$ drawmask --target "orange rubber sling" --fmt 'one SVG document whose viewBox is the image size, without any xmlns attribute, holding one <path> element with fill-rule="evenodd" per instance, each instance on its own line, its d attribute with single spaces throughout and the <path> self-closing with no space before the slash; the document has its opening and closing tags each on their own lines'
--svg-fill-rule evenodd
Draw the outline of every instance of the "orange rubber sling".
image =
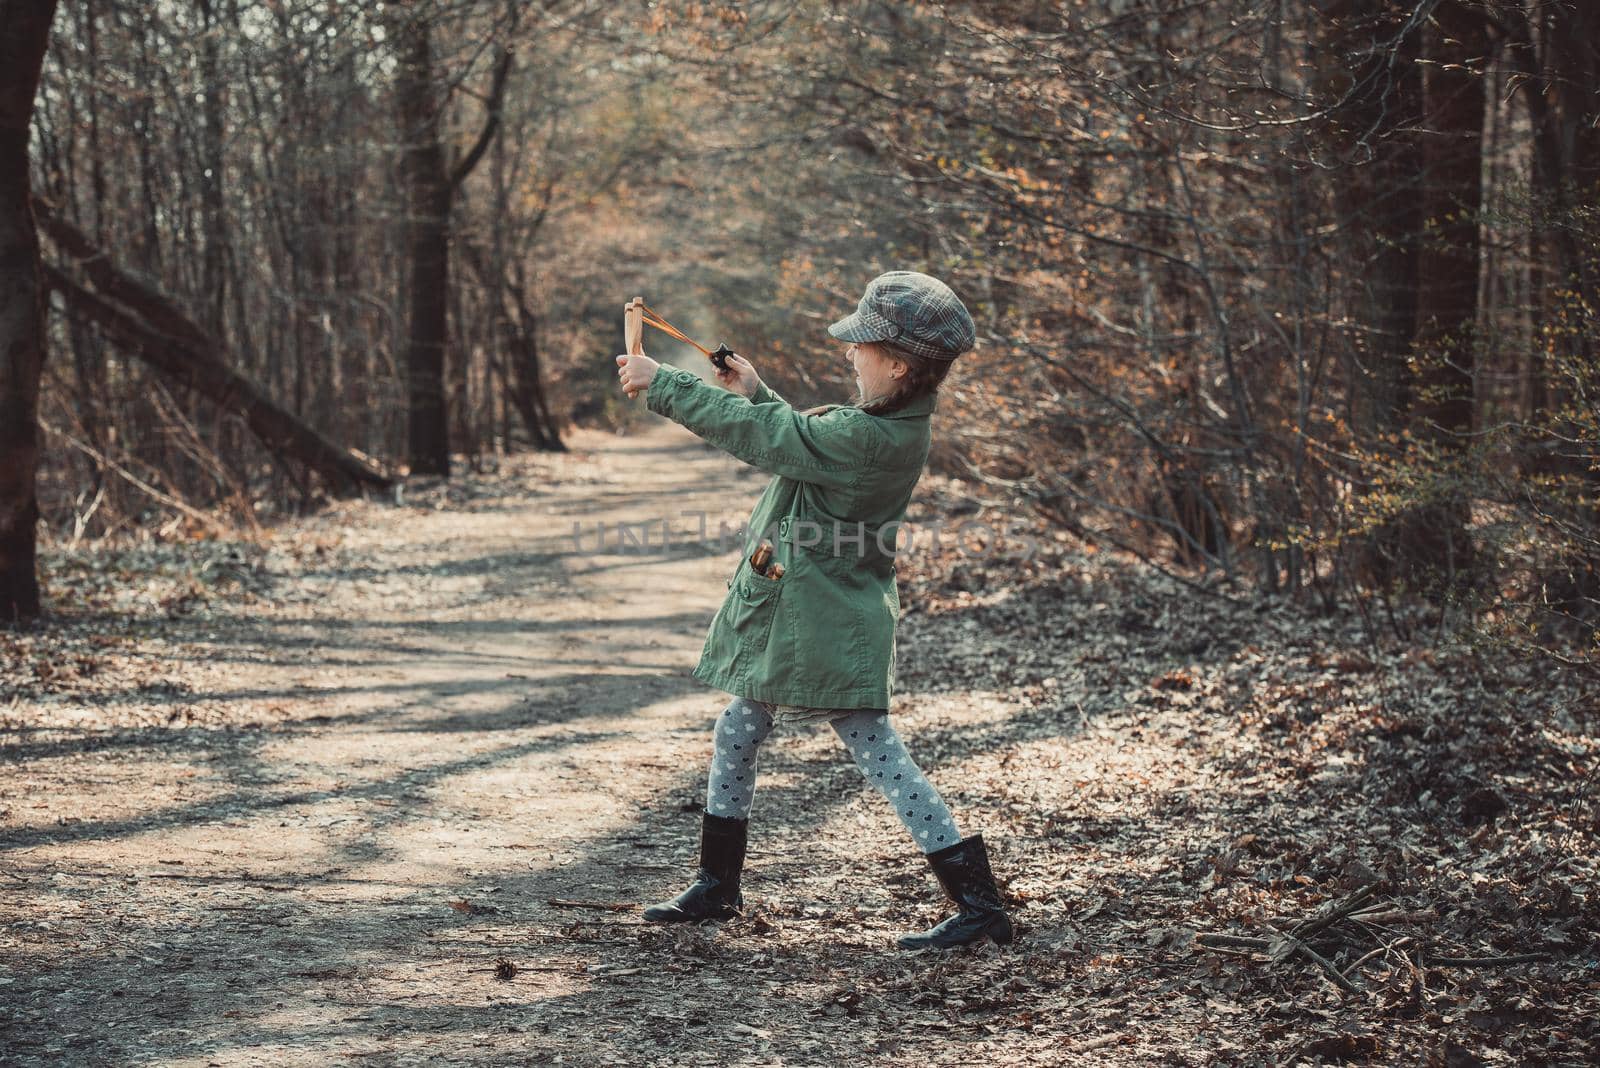
<svg viewBox="0 0 1600 1068">
<path fill-rule="evenodd" d="M 713 363 L 719 371 L 727 371 L 726 358 L 735 353 L 724 343 L 715 351 L 707 349 L 673 326 L 647 306 L 642 298 L 636 297 L 625 306 L 625 337 L 628 355 L 642 355 L 642 329 L 644 325 L 649 325 L 697 349 Z"/>
</svg>

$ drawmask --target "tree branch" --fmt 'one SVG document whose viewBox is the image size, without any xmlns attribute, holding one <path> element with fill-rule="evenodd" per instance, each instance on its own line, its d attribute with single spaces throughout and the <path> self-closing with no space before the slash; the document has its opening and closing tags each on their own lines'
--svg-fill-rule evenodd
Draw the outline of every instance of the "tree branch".
<svg viewBox="0 0 1600 1068">
<path fill-rule="evenodd" d="M 488 99 L 486 105 L 487 112 L 484 125 L 475 144 L 453 167 L 448 178 L 448 186 L 453 193 L 478 164 L 492 141 L 500 122 L 506 86 L 513 61 L 514 52 L 508 48 L 503 50 L 497 62 Z"/>
</svg>

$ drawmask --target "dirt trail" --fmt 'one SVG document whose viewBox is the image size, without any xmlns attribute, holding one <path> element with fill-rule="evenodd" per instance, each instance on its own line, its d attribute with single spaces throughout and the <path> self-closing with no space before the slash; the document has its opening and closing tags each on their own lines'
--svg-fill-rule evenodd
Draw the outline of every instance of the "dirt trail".
<svg viewBox="0 0 1600 1068">
<path fill-rule="evenodd" d="M 1536 670 L 1509 668 L 1477 686 L 1470 652 L 1370 647 L 1357 617 L 1195 596 L 1148 568 L 1037 530 L 1041 552 L 1023 562 L 951 551 L 908 553 L 894 719 L 967 833 L 983 831 L 1020 932 L 1018 944 L 935 956 L 899 953 L 892 938 L 944 912 L 925 864 L 827 729 L 777 734 L 764 746 L 742 920 L 704 929 L 642 924 L 637 906 L 680 890 L 693 866 L 711 723 L 726 699 L 688 676 L 737 555 L 714 535 L 744 521 L 765 477 L 658 420 L 634 437 L 581 433 L 571 455 L 527 458 L 386 504 L 350 503 L 282 529 L 266 550 L 217 546 L 46 557 L 65 614 L 46 634 L 1 635 L 0 748 L 0 1066 L 40 1065 L 992 1064 L 1591 1063 L 1600 1044 L 1591 956 L 1597 863 L 1580 785 L 1600 746 L 1590 722 L 1527 715 L 1565 694 Z M 1360 983 L 1350 994 L 1300 962 L 1197 947 L 1196 931 L 1271 935 L 1375 881 L 1391 921 L 1348 923 L 1317 944 Z M 1008 519 L 1009 507 L 929 475 L 912 515 Z M 1538 950 L 1545 963 L 1423 972 L 1414 961 L 1427 953 L 1480 958 Z M 650 523 L 645 546 L 619 546 L 617 523 Z"/>
<path fill-rule="evenodd" d="M 541 461 L 551 482 L 529 495 L 436 510 L 365 506 L 355 512 L 369 524 L 337 539 L 327 568 L 308 567 L 284 598 L 211 614 L 185 637 L 193 654 L 177 704 L 220 709 L 226 729 L 143 731 L 64 744 L 14 746 L 3 835 L 5 1064 L 323 1065 L 334 1063 L 626 1063 L 742 1060 L 818 1063 L 877 1039 L 802 1013 L 832 1006 L 825 968 L 772 978 L 773 954 L 806 945 L 801 929 L 779 938 L 775 916 L 737 924 L 738 934 L 640 926 L 635 912 L 552 905 L 551 900 L 645 902 L 679 889 L 691 863 L 711 723 L 724 699 L 688 676 L 736 555 L 699 535 L 742 522 L 764 478 L 673 426 L 656 424 L 634 437 L 583 434 L 573 455 Z M 835 818 L 819 801 L 857 794 L 838 775 L 796 774 L 797 763 L 852 771 L 830 734 L 774 738 L 759 804 L 775 833 L 753 843 L 752 864 L 793 889 L 831 882 L 828 854 L 849 855 L 848 841 L 809 856 L 791 846 Z M 871 931 L 827 931 L 806 951 L 836 957 L 862 946 L 884 953 L 892 925 Z M 647 547 L 620 546 L 616 523 L 650 521 Z M 883 906 L 881 882 L 838 905 Z M 793 914 L 797 928 L 818 928 L 833 906 Z M 519 967 L 509 982 L 494 975 L 500 956 Z M 663 548 L 663 517 L 678 536 Z M 909 854 L 900 873 L 919 877 Z"/>
</svg>

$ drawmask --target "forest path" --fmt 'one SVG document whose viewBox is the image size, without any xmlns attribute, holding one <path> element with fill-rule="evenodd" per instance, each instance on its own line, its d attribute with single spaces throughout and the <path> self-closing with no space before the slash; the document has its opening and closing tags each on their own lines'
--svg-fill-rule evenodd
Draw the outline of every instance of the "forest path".
<svg viewBox="0 0 1600 1068">
<path fill-rule="evenodd" d="M 678 892 L 693 871 L 712 722 L 726 699 L 688 675 L 737 557 L 708 534 L 744 521 L 765 477 L 658 420 L 633 436 L 580 432 L 569 455 L 513 457 L 502 470 L 411 491 L 403 504 L 348 502 L 274 530 L 265 548 L 206 543 L 51 553 L 43 561 L 61 617 L 40 633 L 0 633 L 0 1064 L 22 1066 L 887 1064 L 909 1066 L 990 1064 L 1593 1063 L 1600 996 L 1591 965 L 1562 947 L 1593 946 L 1597 850 L 1580 824 L 1582 781 L 1600 743 L 1588 721 L 1538 718 L 1563 684 L 1520 668 L 1477 686 L 1469 650 L 1373 649 L 1355 616 L 1190 595 L 1148 566 L 1076 545 L 1040 524 L 1028 559 L 987 550 L 908 552 L 893 717 L 966 833 L 983 832 L 1020 935 L 1015 946 L 907 955 L 892 940 L 946 911 L 923 859 L 826 727 L 775 733 L 763 748 L 742 919 L 708 928 L 642 924 L 637 906 Z M 1350 994 L 1304 963 L 1197 948 L 1196 931 L 1265 935 L 1377 880 L 1388 917 L 1322 932 L 1319 951 L 1362 974 Z M 1420 974 L 1397 943 L 1457 957 L 1546 949 L 1550 963 Z M 961 516 L 972 489 L 926 475 L 912 519 Z M 618 549 L 617 522 L 653 525 L 645 546 Z M 972 517 L 1003 523 L 1009 509 L 997 501 Z"/>
<path fill-rule="evenodd" d="M 7 930 L 1 976 L 4 1063 L 194 1065 L 380 1063 L 678 1063 L 686 1060 L 824 1062 L 851 1051 L 894 1049 L 852 1023 L 849 994 L 830 972 L 862 950 L 892 958 L 885 883 L 843 886 L 828 907 L 793 907 L 782 937 L 774 913 L 718 931 L 643 926 L 635 910 L 552 905 L 550 901 L 647 902 L 677 892 L 692 870 L 711 724 L 726 699 L 688 676 L 736 554 L 699 538 L 699 512 L 711 533 L 742 523 L 765 478 L 673 425 L 655 421 L 635 436 L 580 432 L 572 455 L 542 458 L 521 492 L 440 507 L 356 505 L 362 525 L 341 528 L 338 514 L 305 522 L 305 535 L 325 541 L 278 595 L 175 622 L 186 657 L 170 714 L 217 724 L 63 736 L 13 746 L 0 850 Z M 758 800 L 764 833 L 752 843 L 752 899 L 776 881 L 802 901 L 866 854 L 848 835 L 812 842 L 827 823 L 873 817 L 875 838 L 898 852 L 890 876 L 910 881 L 918 927 L 938 908 L 931 883 L 888 812 L 877 812 L 830 733 L 774 737 Z M 651 524 L 647 547 L 618 550 L 617 522 Z M 501 956 L 521 969 L 509 982 L 495 978 Z M 857 919 L 825 930 L 839 908 Z M 661 546 L 663 518 L 680 540 Z M 803 956 L 774 972 L 779 954 Z"/>
</svg>

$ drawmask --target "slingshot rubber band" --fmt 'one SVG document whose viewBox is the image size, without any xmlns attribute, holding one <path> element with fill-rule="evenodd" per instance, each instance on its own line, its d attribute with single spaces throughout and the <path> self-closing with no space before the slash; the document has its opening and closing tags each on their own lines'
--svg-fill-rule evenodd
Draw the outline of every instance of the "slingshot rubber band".
<svg viewBox="0 0 1600 1068">
<path fill-rule="evenodd" d="M 641 311 L 643 322 L 695 348 L 708 358 L 712 357 L 712 351 L 699 344 L 668 322 L 641 301 L 637 305 Z"/>
</svg>

